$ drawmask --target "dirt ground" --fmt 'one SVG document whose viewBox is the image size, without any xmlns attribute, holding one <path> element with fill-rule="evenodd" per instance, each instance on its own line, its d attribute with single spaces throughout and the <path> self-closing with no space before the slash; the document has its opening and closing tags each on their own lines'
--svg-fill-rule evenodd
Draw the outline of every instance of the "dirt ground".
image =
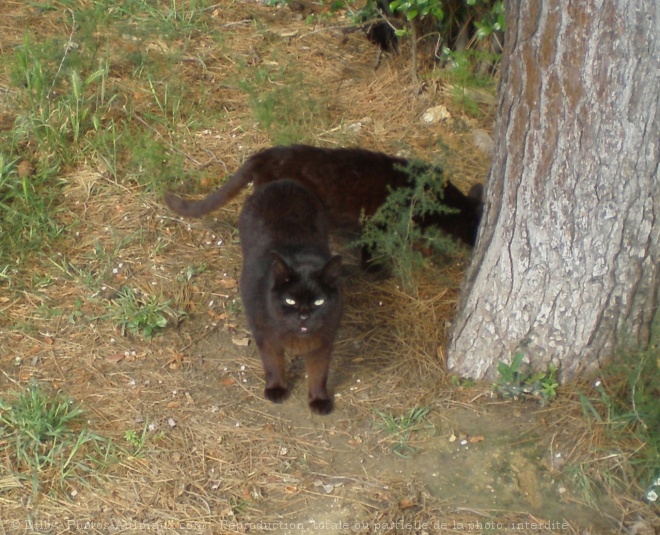
<svg viewBox="0 0 660 535">
<path fill-rule="evenodd" d="M 403 291 L 392 277 L 362 273 L 357 256 L 340 240 L 333 245 L 348 258 L 344 276 L 346 310 L 334 356 L 330 386 L 335 396 L 335 411 L 329 416 L 312 416 L 306 405 L 302 363 L 292 362 L 293 397 L 280 406 L 263 399 L 263 372 L 242 313 L 236 286 L 241 262 L 235 225 L 241 199 L 205 220 L 184 221 L 166 209 L 161 192 L 109 178 L 102 162 L 88 160 L 66 172 L 61 217 L 71 225 L 48 259 L 34 260 L 31 286 L 21 284 L 1 289 L 0 384 L 3 394 L 18 391 L 34 380 L 65 393 L 84 409 L 90 428 L 122 444 L 128 430 L 144 434 L 144 447 L 93 477 L 68 480 L 62 488 L 36 494 L 10 472 L 0 472 L 1 533 L 276 533 L 280 534 L 621 533 L 621 521 L 634 522 L 643 504 L 587 504 L 565 468 L 598 443 L 573 394 L 560 390 L 560 399 L 546 408 L 534 402 L 501 401 L 492 395 L 490 385 L 460 385 L 444 372 L 444 346 L 469 253 L 428 264 L 414 295 Z M 251 153 L 278 141 L 255 120 L 248 96 L 234 80 L 259 67 L 272 74 L 264 88 L 294 87 L 283 72 L 295 72 L 305 93 L 319 105 L 315 113 L 296 124 L 302 141 L 327 146 L 353 145 L 434 160 L 441 145 L 449 147 L 453 178 L 464 191 L 487 177 L 488 155 L 475 146 L 475 130 L 491 131 L 495 113 L 493 94 L 480 95 L 478 119 L 453 103 L 448 82 L 430 77 L 412 82 L 406 52 L 381 57 L 360 31 L 344 32 L 345 18 L 309 18 L 309 13 L 251 3 L 222 3 L 209 10 L 209 31 L 186 42 L 147 42 L 149 54 L 164 54 L 171 48 L 182 48 L 180 77 L 192 95 L 204 92 L 204 106 L 221 111 L 202 126 L 179 125 L 184 135 L 171 141 L 200 182 L 171 184 L 177 191 L 204 193 L 219 183 Z M 125 286 L 169 298 L 173 309 L 187 312 L 152 339 L 120 332 L 107 315 L 117 291 Z M 37 13 L 34 6 L 8 1 L 0 11 L 3 52 L 21 43 L 22 29 L 35 32 L 64 31 L 56 13 Z M 429 411 L 413 428 L 391 429 L 383 416 L 401 417 L 421 407 Z M 433 123 L 421 119 L 428 108 L 444 105 L 450 117 Z M 113 71 L 114 84 L 134 84 L 119 63 Z M 9 81 L 3 78 L 2 88 L 11 93 Z M 3 99 L 4 115 L 13 114 Z"/>
</svg>

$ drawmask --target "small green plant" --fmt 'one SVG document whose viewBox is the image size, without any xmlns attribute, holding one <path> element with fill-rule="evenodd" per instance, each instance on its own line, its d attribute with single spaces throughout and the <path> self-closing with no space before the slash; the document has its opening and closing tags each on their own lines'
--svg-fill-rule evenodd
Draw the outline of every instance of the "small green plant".
<svg viewBox="0 0 660 535">
<path fill-rule="evenodd" d="M 132 456 L 138 456 L 144 449 L 147 441 L 148 435 L 148 427 L 146 423 L 141 432 L 139 432 L 133 429 L 129 429 L 124 432 L 124 439 L 133 449 L 132 453 L 131 451 Z"/>
<path fill-rule="evenodd" d="M 525 355 L 523 352 L 516 352 L 510 365 L 501 361 L 498 365 L 499 379 L 493 386 L 494 390 L 506 399 L 519 399 L 529 397 L 537 398 L 543 406 L 556 397 L 559 384 L 556 379 L 557 367 L 551 364 L 547 371 L 535 373 L 527 373 L 522 366 Z"/>
<path fill-rule="evenodd" d="M 467 378 L 468 379 L 461 378 L 455 375 L 451 375 L 450 380 L 452 385 L 459 388 L 471 388 L 477 384 L 474 380 Z"/>
<path fill-rule="evenodd" d="M 74 406 L 73 402 L 58 392 L 51 392 L 34 382 L 17 395 L 13 401 L 0 398 L 0 428 L 3 439 L 0 443 L 0 452 L 4 458 L 3 465 L 20 478 L 31 479 L 34 493 L 50 479 L 52 483 L 59 485 L 73 475 L 83 476 L 103 468 L 107 463 L 111 445 L 107 440 L 91 432 L 83 422 L 81 409 Z"/>
<path fill-rule="evenodd" d="M 169 307 L 170 300 L 163 302 L 154 296 L 144 296 L 129 287 L 123 287 L 114 301 L 111 313 L 112 318 L 121 330 L 123 336 L 127 331 L 133 334 L 141 334 L 144 338 L 149 339 L 155 334 L 167 326 L 170 319 L 178 315 Z"/>
<path fill-rule="evenodd" d="M 177 281 L 181 283 L 190 282 L 192 279 L 206 271 L 208 266 L 205 262 L 202 262 L 198 265 L 190 265 L 186 267 L 185 272 L 181 273 L 177 276 Z"/>
<path fill-rule="evenodd" d="M 433 427 L 423 422 L 430 411 L 428 407 L 415 407 L 406 414 L 399 416 L 395 416 L 390 413 L 385 413 L 378 410 L 374 411 L 380 420 L 376 425 L 387 432 L 389 436 L 387 440 L 393 441 L 392 451 L 397 455 L 403 457 L 407 457 L 416 453 L 416 449 L 408 444 L 412 433 L 421 430 Z"/>
<path fill-rule="evenodd" d="M 379 264 L 391 263 L 395 274 L 405 288 L 411 289 L 413 285 L 414 273 L 424 265 L 424 257 L 419 249 L 428 249 L 447 254 L 454 253 L 457 249 L 449 237 L 430 227 L 423 231 L 418 223 L 420 219 L 437 214 L 453 213 L 453 210 L 443 205 L 444 179 L 443 172 L 440 168 L 417 161 L 410 161 L 408 166 L 403 169 L 409 176 L 410 187 L 398 188 L 390 193 L 386 201 L 373 216 L 365 220 L 361 237 L 353 244 L 368 249 L 372 256 L 372 262 Z"/>
</svg>

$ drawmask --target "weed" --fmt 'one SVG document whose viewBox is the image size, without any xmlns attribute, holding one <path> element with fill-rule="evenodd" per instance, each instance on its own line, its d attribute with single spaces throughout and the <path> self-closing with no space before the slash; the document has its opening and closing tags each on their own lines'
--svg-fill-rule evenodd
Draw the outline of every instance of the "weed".
<svg viewBox="0 0 660 535">
<path fill-rule="evenodd" d="M 376 409 L 375 412 L 380 418 L 378 426 L 390 435 L 386 440 L 393 440 L 394 444 L 392 448 L 393 453 L 402 457 L 407 457 L 416 453 L 416 449 L 408 444 L 412 433 L 424 429 L 433 427 L 423 423 L 429 412 L 429 407 L 415 407 L 408 413 L 397 417 L 389 413 L 384 413 Z"/>
<path fill-rule="evenodd" d="M 531 397 L 538 399 L 543 407 L 557 395 L 556 389 L 559 385 L 556 379 L 557 367 L 551 364 L 547 371 L 535 373 L 527 373 L 522 366 L 525 355 L 523 352 L 516 352 L 510 365 L 503 362 L 498 363 L 499 380 L 493 386 L 494 390 L 506 399 L 517 399 Z"/>
<path fill-rule="evenodd" d="M 157 109 L 157 114 L 149 114 L 149 117 L 154 121 L 162 123 L 166 128 L 168 132 L 174 132 L 182 128 L 189 128 L 194 126 L 189 117 L 194 111 L 194 100 L 185 94 L 185 90 L 183 86 L 169 82 L 156 82 L 151 76 L 147 76 L 147 80 L 149 87 L 150 95 Z"/>
<path fill-rule="evenodd" d="M 451 375 L 450 380 L 452 385 L 459 388 L 473 388 L 477 383 L 473 380 L 468 378 L 468 379 L 461 378 L 455 375 Z"/>
<path fill-rule="evenodd" d="M 34 382 L 19 394 L 12 403 L 0 398 L 0 427 L 4 439 L 0 443 L 0 450 L 5 458 L 5 466 L 20 477 L 31 479 L 34 493 L 46 482 L 46 478 L 50 477 L 53 484 L 60 485 L 71 476 L 93 473 L 106 465 L 111 447 L 108 441 L 90 431 L 83 424 L 81 416 L 84 412 L 60 393 L 50 393 Z"/>
<path fill-rule="evenodd" d="M 119 292 L 113 303 L 110 314 L 111 318 L 121 330 L 123 336 L 127 331 L 134 335 L 141 334 L 144 338 L 149 339 L 155 334 L 167 326 L 171 318 L 176 318 L 183 313 L 177 313 L 169 307 L 170 301 L 162 301 L 154 296 L 142 296 L 135 290 L 125 286 Z"/>
<path fill-rule="evenodd" d="M 380 264 L 391 262 L 394 272 L 404 287 L 412 290 L 415 272 L 423 266 L 424 258 L 419 249 L 428 249 L 447 254 L 455 252 L 456 248 L 450 238 L 436 230 L 429 228 L 423 231 L 417 222 L 421 219 L 436 214 L 453 213 L 452 209 L 443 205 L 444 177 L 441 169 L 421 162 L 411 161 L 404 171 L 409 175 L 411 185 L 407 188 L 399 188 L 391 192 L 387 199 L 374 215 L 365 221 L 361 237 L 353 244 L 370 250 L 373 263 Z"/>
<path fill-rule="evenodd" d="M 11 93 L 15 127 L 0 132 L 0 269 L 11 264 L 20 264 L 28 254 L 47 248 L 64 231 L 57 218 L 58 200 L 61 196 L 62 168 L 75 166 L 79 161 L 97 161 L 112 178 L 127 177 L 148 189 L 157 189 L 181 177 L 184 158 L 168 139 L 172 133 L 192 124 L 198 102 L 186 97 L 184 87 L 179 82 L 157 81 L 152 72 L 147 74 L 142 91 L 128 91 L 112 82 L 109 74 L 118 53 L 128 54 L 130 47 L 110 47 L 110 30 L 99 28 L 122 19 L 130 23 L 146 12 L 151 23 L 175 26 L 185 32 L 197 24 L 209 1 L 172 2 L 167 6 L 157 7 L 143 0 L 133 0 L 114 7 L 106 2 L 95 2 L 66 10 L 62 21 L 71 27 L 69 35 L 39 42 L 28 32 L 7 65 L 15 91 Z M 136 113 L 133 102 L 141 99 L 145 108 Z M 161 71 L 170 78 L 172 69 L 166 68 Z M 119 118 L 135 119 L 139 121 L 123 121 Z M 134 128 L 138 123 L 146 128 Z"/>
<path fill-rule="evenodd" d="M 129 429 L 124 432 L 124 439 L 133 449 L 132 456 L 134 457 L 139 455 L 143 451 L 146 444 L 147 439 L 148 435 L 148 427 L 145 423 L 145 425 L 141 432 L 139 433 L 133 429 Z"/>
</svg>

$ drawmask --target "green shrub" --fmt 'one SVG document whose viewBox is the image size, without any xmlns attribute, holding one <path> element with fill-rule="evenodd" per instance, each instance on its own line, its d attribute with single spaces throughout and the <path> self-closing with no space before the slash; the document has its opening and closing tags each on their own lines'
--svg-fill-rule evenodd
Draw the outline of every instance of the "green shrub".
<svg viewBox="0 0 660 535">
<path fill-rule="evenodd" d="M 417 161 L 411 160 L 404 170 L 410 178 L 410 187 L 398 188 L 390 193 L 386 201 L 371 218 L 365 219 L 362 235 L 354 244 L 369 250 L 374 264 L 391 264 L 394 272 L 404 287 L 409 289 L 413 287 L 414 275 L 424 264 L 424 256 L 420 249 L 431 249 L 437 252 L 448 254 L 456 252 L 456 247 L 451 239 L 432 227 L 423 230 L 417 222 L 424 216 L 456 212 L 442 204 L 445 180 L 442 168 Z"/>
</svg>

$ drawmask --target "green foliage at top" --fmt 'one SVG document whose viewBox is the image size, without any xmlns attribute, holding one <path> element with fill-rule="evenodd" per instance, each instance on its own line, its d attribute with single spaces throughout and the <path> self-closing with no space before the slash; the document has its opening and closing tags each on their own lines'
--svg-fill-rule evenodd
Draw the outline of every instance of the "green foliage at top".
<svg viewBox="0 0 660 535">
<path fill-rule="evenodd" d="M 419 161 L 411 160 L 404 170 L 410 178 L 410 187 L 398 189 L 391 191 L 385 203 L 369 218 L 364 222 L 362 236 L 355 242 L 357 246 L 366 247 L 371 253 L 373 262 L 377 264 L 391 264 L 395 274 L 406 289 L 412 289 L 415 273 L 424 265 L 424 257 L 419 249 L 432 249 L 441 253 L 452 253 L 456 251 L 456 247 L 450 238 L 431 227 L 423 230 L 418 223 L 420 218 L 434 214 L 452 213 L 455 211 L 442 204 L 445 180 L 442 168 Z"/>
<path fill-rule="evenodd" d="M 482 14 L 482 18 L 474 21 L 474 24 L 477 29 L 477 37 L 482 39 L 490 35 L 496 31 L 504 31 L 506 27 L 505 13 L 503 1 L 499 0 L 493 2 L 484 0 L 466 0 L 469 6 L 478 6 L 480 2 L 485 8 Z"/>
<path fill-rule="evenodd" d="M 401 14 L 408 23 L 424 18 L 431 18 L 442 42 L 447 42 L 449 34 L 456 25 L 470 24 L 474 25 L 475 34 L 478 39 L 482 39 L 497 31 L 505 31 L 505 21 L 504 4 L 503 0 L 464 0 L 464 6 L 453 6 L 453 11 L 449 10 L 442 0 L 393 0 L 387 4 L 392 14 Z M 377 0 L 368 0 L 364 8 L 358 12 L 358 18 L 369 19 L 378 16 L 379 12 Z M 411 28 L 410 26 L 395 31 L 398 36 L 408 35 Z M 462 19 L 457 20 L 458 13 Z"/>
<path fill-rule="evenodd" d="M 211 0 L 166 0 L 162 2 L 154 2 L 150 0 L 124 0 L 120 2 L 113 0 L 101 0 L 97 2 L 93 13 L 106 20 L 110 19 L 122 23 L 121 28 L 124 35 L 134 35 L 140 37 L 151 37 L 156 35 L 164 38 L 186 40 L 203 33 L 208 33 L 208 12 L 217 3 Z"/>
<path fill-rule="evenodd" d="M 393 13 L 400 12 L 405 16 L 406 20 L 410 21 L 416 18 L 431 15 L 439 22 L 444 18 L 444 12 L 441 0 L 394 0 L 388 5 Z"/>
</svg>

